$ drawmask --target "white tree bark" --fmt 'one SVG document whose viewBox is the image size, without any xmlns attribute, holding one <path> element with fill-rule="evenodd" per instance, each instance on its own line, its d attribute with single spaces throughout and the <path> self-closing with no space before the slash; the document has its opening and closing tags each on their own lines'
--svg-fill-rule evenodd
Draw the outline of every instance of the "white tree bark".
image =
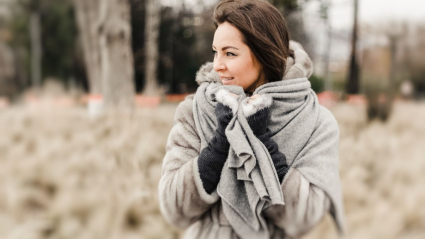
<svg viewBox="0 0 425 239">
<path fill-rule="evenodd" d="M 32 86 L 41 86 L 42 70 L 42 50 L 41 31 L 40 14 L 35 11 L 30 14 L 30 33 L 31 55 L 31 80 Z"/>
<path fill-rule="evenodd" d="M 130 5 L 128 0 L 75 0 L 77 12 L 77 17 L 84 49 L 85 53 L 86 65 L 90 81 L 91 92 L 94 93 L 100 92 L 104 97 L 104 101 L 107 106 L 120 107 L 129 107 L 133 105 L 135 92 L 134 85 L 134 73 L 133 58 L 131 46 Z"/>
<path fill-rule="evenodd" d="M 80 32 L 79 36 L 81 45 L 82 43 L 84 57 L 89 84 L 90 92 L 92 94 L 102 94 L 101 73 L 101 62 L 99 42 L 98 32 L 96 28 L 96 25 L 99 14 L 99 0 L 75 0 L 74 4 L 76 11 L 76 15 L 78 27 Z"/>
<path fill-rule="evenodd" d="M 145 85 L 144 89 L 143 94 L 150 96 L 159 96 L 160 92 L 157 81 L 158 50 L 158 42 L 160 19 L 160 2 L 156 0 L 147 0 L 146 11 L 146 16 L 145 39 L 145 55 L 146 53 L 145 63 L 146 67 L 145 72 Z"/>
</svg>

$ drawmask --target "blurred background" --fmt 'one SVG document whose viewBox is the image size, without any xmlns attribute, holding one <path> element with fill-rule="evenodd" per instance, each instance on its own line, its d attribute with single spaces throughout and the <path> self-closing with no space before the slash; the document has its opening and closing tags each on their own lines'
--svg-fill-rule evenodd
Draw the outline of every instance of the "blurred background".
<svg viewBox="0 0 425 239">
<path fill-rule="evenodd" d="M 217 0 L 0 0 L 0 144 L 0 238 L 179 238 L 182 232 L 166 223 L 159 212 L 157 190 L 167 138 L 178 103 L 196 90 L 195 74 L 201 65 L 212 60 L 211 45 L 215 30 L 212 19 L 213 10 Z M 344 198 L 348 238 L 425 238 L 425 193 L 423 189 L 425 165 L 425 99 L 425 1 L 416 0 L 271 0 L 286 19 L 292 39 L 302 44 L 314 63 L 314 75 L 309 79 L 321 103 L 332 111 L 340 125 L 340 172 Z M 304 238 L 338 238 L 329 215 Z"/>
</svg>

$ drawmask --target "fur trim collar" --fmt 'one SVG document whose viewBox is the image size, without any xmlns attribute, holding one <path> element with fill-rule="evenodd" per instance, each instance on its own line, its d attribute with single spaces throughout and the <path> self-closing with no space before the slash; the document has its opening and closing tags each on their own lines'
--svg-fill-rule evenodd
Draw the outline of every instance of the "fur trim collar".
<svg viewBox="0 0 425 239">
<path fill-rule="evenodd" d="M 217 101 L 222 103 L 222 104 L 227 106 L 232 109 L 232 113 L 235 115 L 238 109 L 238 99 L 232 96 L 231 93 L 224 89 L 220 89 L 216 94 L 216 97 Z"/>
<path fill-rule="evenodd" d="M 203 65 L 200 68 L 196 74 L 196 82 L 200 85 L 205 82 L 214 82 L 221 83 L 220 77 L 219 76 L 217 72 L 213 70 L 213 64 L 212 62 L 208 62 Z"/>
<path fill-rule="evenodd" d="M 248 98 L 243 102 L 242 103 L 242 108 L 244 116 L 247 117 L 254 115 L 257 112 L 263 109 L 268 108 L 272 105 L 273 100 L 271 96 L 270 95 L 262 94 L 263 95 L 258 95 L 258 97 L 254 99 Z M 247 101 L 251 100 L 249 103 Z"/>
<path fill-rule="evenodd" d="M 293 79 L 306 77 L 308 78 L 312 75 L 313 71 L 313 64 L 310 58 L 303 48 L 301 44 L 297 42 L 293 41 L 290 41 L 290 49 L 294 51 L 294 54 L 295 58 L 289 57 L 287 58 L 286 69 L 285 73 L 283 77 L 283 80 Z"/>
</svg>

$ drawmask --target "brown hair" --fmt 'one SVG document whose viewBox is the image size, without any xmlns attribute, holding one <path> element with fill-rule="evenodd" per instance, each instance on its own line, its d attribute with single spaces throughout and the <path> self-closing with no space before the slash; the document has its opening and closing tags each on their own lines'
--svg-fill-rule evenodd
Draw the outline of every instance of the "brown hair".
<svg viewBox="0 0 425 239">
<path fill-rule="evenodd" d="M 247 44 L 263 68 L 265 78 L 267 82 L 277 81 L 281 80 L 284 74 L 287 58 L 289 56 L 293 56 L 293 52 L 289 48 L 289 43 L 290 37 L 287 29 L 285 20 L 278 10 L 273 5 L 261 0 L 222 0 L 216 7 L 214 11 L 214 24 L 216 28 L 222 23 L 227 22 L 234 26 L 242 33 L 244 43 Z"/>
</svg>

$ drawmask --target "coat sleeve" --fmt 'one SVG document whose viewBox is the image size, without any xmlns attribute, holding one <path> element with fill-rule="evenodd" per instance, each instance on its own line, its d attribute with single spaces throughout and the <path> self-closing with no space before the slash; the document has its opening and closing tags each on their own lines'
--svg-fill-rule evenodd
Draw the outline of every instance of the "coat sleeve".
<svg viewBox="0 0 425 239">
<path fill-rule="evenodd" d="M 330 200 L 324 192 L 324 191 L 307 181 L 295 168 L 291 168 L 288 172 L 282 184 L 282 188 L 285 201 L 285 205 L 278 209 L 273 207 L 266 210 L 265 215 L 272 220 L 276 226 L 284 230 L 286 235 L 290 238 L 298 238 L 314 227 L 326 214 L 330 208 Z"/>
<path fill-rule="evenodd" d="M 266 217 L 270 218 L 276 226 L 284 230 L 286 235 L 290 238 L 297 238 L 304 234 L 313 228 L 328 212 L 332 212 L 334 209 L 332 201 L 325 191 L 310 182 L 302 175 L 297 167 L 291 167 L 289 170 L 282 183 L 282 190 L 285 202 L 285 206 L 277 206 L 283 208 L 270 208 L 265 211 Z M 339 130 L 338 125 L 331 113 L 326 110 L 324 113 L 322 110 L 322 117 L 318 119 L 317 127 L 304 149 L 301 157 L 310 157 L 317 162 L 321 162 L 320 157 L 327 157 L 338 158 Z M 329 174 L 329 180 L 340 180 L 334 178 Z"/>
<path fill-rule="evenodd" d="M 197 134 L 193 116 L 192 102 L 192 97 L 187 97 L 177 108 L 174 120 L 174 124 L 168 138 L 166 149 L 166 154 L 163 160 L 162 173 L 158 188 L 159 192 L 160 210 L 168 222 L 180 228 L 186 228 L 206 212 L 219 198 L 216 192 L 209 194 L 203 188 L 198 169 L 198 157 L 200 153 L 201 142 Z"/>
</svg>

